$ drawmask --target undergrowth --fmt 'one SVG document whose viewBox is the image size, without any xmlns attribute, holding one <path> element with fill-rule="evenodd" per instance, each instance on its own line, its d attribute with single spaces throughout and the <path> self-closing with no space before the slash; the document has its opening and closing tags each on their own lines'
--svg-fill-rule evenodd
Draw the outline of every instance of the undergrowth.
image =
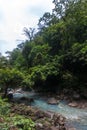
<svg viewBox="0 0 87 130">
<path fill-rule="evenodd" d="M 27 118 L 23 116 L 14 114 L 15 113 L 10 113 L 10 104 L 5 101 L 7 100 L 2 100 L 0 97 L 0 130 L 35 130 L 34 127 L 35 125 L 33 121 L 29 118 Z"/>
</svg>

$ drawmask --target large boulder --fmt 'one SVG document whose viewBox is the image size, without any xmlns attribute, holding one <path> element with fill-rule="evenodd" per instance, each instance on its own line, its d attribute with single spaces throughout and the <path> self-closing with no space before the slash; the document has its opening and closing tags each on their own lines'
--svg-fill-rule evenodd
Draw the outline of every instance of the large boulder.
<svg viewBox="0 0 87 130">
<path fill-rule="evenodd" d="M 70 107 L 77 107 L 79 105 L 75 102 L 72 102 L 68 104 Z"/>
<path fill-rule="evenodd" d="M 36 130 L 43 130 L 43 124 L 41 123 L 36 123 L 35 126 Z"/>
<path fill-rule="evenodd" d="M 48 104 L 55 105 L 59 103 L 59 101 L 57 99 L 53 98 L 49 98 L 47 102 Z"/>
<path fill-rule="evenodd" d="M 23 91 L 20 87 L 19 89 L 15 90 L 15 93 L 23 93 Z"/>
</svg>

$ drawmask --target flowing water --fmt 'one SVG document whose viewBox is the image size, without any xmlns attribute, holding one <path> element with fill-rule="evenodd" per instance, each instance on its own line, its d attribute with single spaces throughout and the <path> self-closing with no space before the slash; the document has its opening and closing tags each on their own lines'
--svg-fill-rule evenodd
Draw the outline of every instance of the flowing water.
<svg viewBox="0 0 87 130">
<path fill-rule="evenodd" d="M 30 105 L 37 107 L 42 110 L 46 111 L 50 111 L 62 114 L 63 116 L 67 118 L 67 125 L 71 126 L 76 128 L 76 130 L 87 130 L 87 110 L 80 109 L 69 107 L 65 101 L 61 101 L 58 105 L 51 105 L 47 103 L 47 99 L 45 98 L 41 98 L 40 96 L 33 94 L 35 93 L 23 94 L 24 95 L 17 93 L 19 94 L 15 94 L 14 96 L 15 98 L 19 98 L 23 96 L 32 97 L 34 98 L 34 102 Z"/>
</svg>

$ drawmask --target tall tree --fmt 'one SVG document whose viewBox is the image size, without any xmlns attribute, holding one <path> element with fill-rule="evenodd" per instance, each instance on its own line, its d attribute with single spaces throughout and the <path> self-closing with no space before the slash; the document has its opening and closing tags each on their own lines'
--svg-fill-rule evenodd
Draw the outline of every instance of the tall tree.
<svg viewBox="0 0 87 130">
<path fill-rule="evenodd" d="M 35 28 L 29 28 L 29 29 L 25 27 L 24 28 L 24 33 L 26 37 L 27 35 L 28 40 L 31 41 L 33 40 L 35 33 Z"/>
<path fill-rule="evenodd" d="M 65 15 L 67 10 L 70 9 L 70 5 L 72 9 L 72 7 L 75 3 L 79 1 L 80 0 L 53 0 L 53 2 L 55 6 L 55 8 L 53 10 L 53 14 L 55 14 L 57 18 L 58 16 L 59 20 L 61 17 L 64 21 L 65 19 Z"/>
</svg>

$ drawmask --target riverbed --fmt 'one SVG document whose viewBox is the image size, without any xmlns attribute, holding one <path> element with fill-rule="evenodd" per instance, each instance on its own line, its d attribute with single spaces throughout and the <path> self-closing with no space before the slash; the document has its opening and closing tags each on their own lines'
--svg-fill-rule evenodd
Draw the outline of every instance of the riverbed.
<svg viewBox="0 0 87 130">
<path fill-rule="evenodd" d="M 36 107 L 44 111 L 51 111 L 57 113 L 59 113 L 65 117 L 66 117 L 67 121 L 67 125 L 71 126 L 72 127 L 76 128 L 76 130 L 87 130 L 87 109 L 81 109 L 70 107 L 68 106 L 66 101 L 62 100 L 58 103 L 60 104 L 54 105 L 48 104 L 47 102 L 47 98 L 45 97 L 46 98 L 39 96 L 39 94 L 34 93 L 30 92 L 32 93 L 16 93 L 14 94 L 14 98 L 17 99 L 25 96 L 26 97 L 33 98 L 34 100 L 35 101 L 30 104 L 34 107 Z"/>
</svg>

